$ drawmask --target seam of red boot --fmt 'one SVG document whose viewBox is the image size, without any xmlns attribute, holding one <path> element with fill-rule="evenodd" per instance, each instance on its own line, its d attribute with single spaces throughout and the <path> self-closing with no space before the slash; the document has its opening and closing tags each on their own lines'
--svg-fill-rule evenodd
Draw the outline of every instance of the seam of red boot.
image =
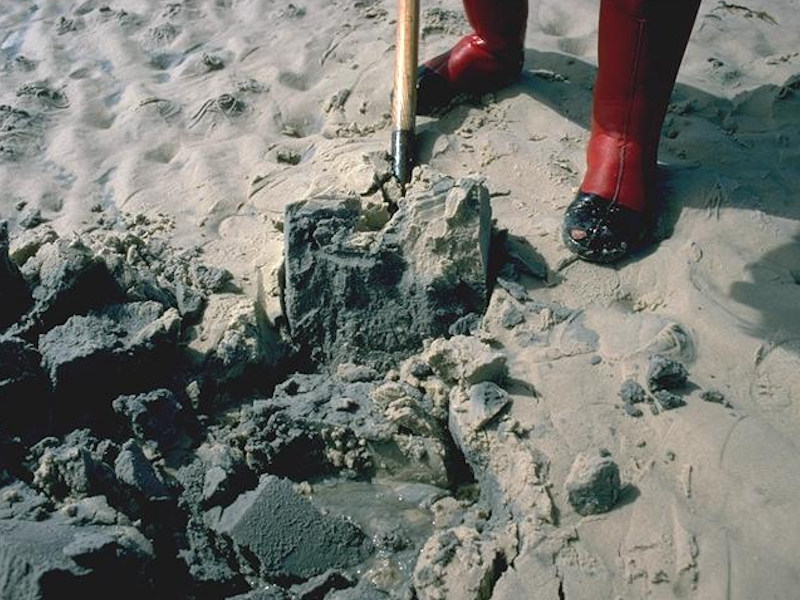
<svg viewBox="0 0 800 600">
<path fill-rule="evenodd" d="M 641 210 L 643 207 L 628 205 L 621 201 L 619 197 L 620 193 L 626 173 L 629 144 L 628 143 L 635 104 L 638 92 L 638 87 L 637 82 L 639 75 L 641 61 L 641 57 L 645 34 L 643 21 L 639 21 L 637 27 L 637 37 L 634 63 L 632 68 L 630 85 L 631 89 L 629 96 L 623 132 L 623 143 L 620 148 L 619 165 L 619 170 L 612 202 L 621 204 L 634 210 Z"/>
</svg>

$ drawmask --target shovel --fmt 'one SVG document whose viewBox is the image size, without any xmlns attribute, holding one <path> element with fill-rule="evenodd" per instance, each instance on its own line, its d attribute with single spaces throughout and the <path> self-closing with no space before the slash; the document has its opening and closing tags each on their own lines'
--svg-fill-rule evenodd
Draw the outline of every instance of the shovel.
<svg viewBox="0 0 800 600">
<path fill-rule="evenodd" d="M 392 109 L 393 127 L 391 145 L 393 172 L 398 181 L 403 185 L 410 181 L 414 159 L 416 105 L 416 88 L 419 32 L 419 0 L 399 0 L 398 13 L 394 89 L 392 100 Z"/>
</svg>

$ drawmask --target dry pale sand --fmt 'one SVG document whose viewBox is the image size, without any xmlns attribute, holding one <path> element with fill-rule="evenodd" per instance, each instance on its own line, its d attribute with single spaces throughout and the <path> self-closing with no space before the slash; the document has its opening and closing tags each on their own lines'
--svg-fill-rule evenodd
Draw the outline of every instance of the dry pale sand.
<svg viewBox="0 0 800 600">
<path fill-rule="evenodd" d="M 550 482 L 562 482 L 576 452 L 604 447 L 612 452 L 629 487 L 625 503 L 606 515 L 584 518 L 566 510 L 556 526 L 526 530 L 521 553 L 495 587 L 494 598 L 559 598 L 602 598 L 797 599 L 800 573 L 800 293 L 800 6 L 798 0 L 746 0 L 746 6 L 704 1 L 664 129 L 662 242 L 614 269 L 574 261 L 560 242 L 560 216 L 580 181 L 595 64 L 597 2 L 542 0 L 532 3 L 522 82 L 480 103 L 460 105 L 440 119 L 420 119 L 420 160 L 451 176 L 479 172 L 487 178 L 498 223 L 531 245 L 548 274 L 524 281 L 532 297 L 582 310 L 578 317 L 551 328 L 531 320 L 512 330 L 493 324 L 509 354 L 512 378 L 521 382 L 511 412 L 551 464 Z M 259 269 L 268 273 L 281 258 L 282 207 L 312 191 L 333 187 L 358 189 L 350 167 L 362 153 L 388 147 L 395 4 L 379 0 L 298 0 L 292 4 L 268 0 L 86 0 L 81 2 L 0 0 L 0 216 L 14 223 L 36 208 L 62 236 L 90 227 L 99 212 L 163 213 L 174 219 L 174 243 L 204 248 L 206 260 L 232 270 L 244 290 L 256 296 Z M 624 377 L 639 373 L 654 350 L 683 359 L 697 388 L 682 409 L 635 419 L 623 416 L 616 394 Z M 468 27 L 456 0 L 425 1 L 421 52 L 427 57 L 445 49 Z M 513 479 L 515 465 L 501 445 L 493 449 L 500 472 Z M 733 408 L 700 401 L 700 389 L 721 389 Z M 489 326 L 514 299 L 498 292 L 489 315 Z M 549 490 L 558 506 L 566 505 L 559 484 Z M 533 334 L 546 336 L 546 347 L 525 342 Z"/>
</svg>

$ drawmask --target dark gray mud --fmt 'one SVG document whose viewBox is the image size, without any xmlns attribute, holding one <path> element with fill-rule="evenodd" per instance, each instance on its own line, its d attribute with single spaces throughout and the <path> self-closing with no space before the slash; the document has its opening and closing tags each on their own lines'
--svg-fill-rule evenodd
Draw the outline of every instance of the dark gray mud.
<svg viewBox="0 0 800 600">
<path fill-rule="evenodd" d="M 352 361 L 386 370 L 421 349 L 423 339 L 444 336 L 455 321 L 471 313 L 484 313 L 489 297 L 488 275 L 491 216 L 488 191 L 478 180 L 437 177 L 426 189 L 408 194 L 400 203 L 389 224 L 374 231 L 365 225 L 359 196 L 321 196 L 288 206 L 286 213 L 286 283 L 285 306 L 293 341 L 319 362 L 332 365 Z"/>
<path fill-rule="evenodd" d="M 0 598 L 49 598 L 64 592 L 127 597 L 220 598 L 412 598 L 415 560 L 431 532 L 435 503 L 473 485 L 470 468 L 448 425 L 448 391 L 461 380 L 472 384 L 478 429 L 493 420 L 509 400 L 494 383 L 504 371 L 504 359 L 480 341 L 444 344 L 448 331 L 473 332 L 488 302 L 491 223 L 488 194 L 481 182 L 434 176 L 376 221 L 375 207 L 357 197 L 311 198 L 287 209 L 284 291 L 285 328 L 277 330 L 266 317 L 264 306 L 238 292 L 228 272 L 203 264 L 197 251 L 172 248 L 163 232 L 170 223 L 136 217 L 98 215 L 97 224 L 79 237 L 61 239 L 45 222 L 30 223 L 9 240 L 5 223 L 0 231 L 0 272 L 3 300 L 0 310 L 0 388 L 4 418 L 0 428 Z M 452 520 L 463 511 L 459 503 L 448 510 Z"/>
</svg>

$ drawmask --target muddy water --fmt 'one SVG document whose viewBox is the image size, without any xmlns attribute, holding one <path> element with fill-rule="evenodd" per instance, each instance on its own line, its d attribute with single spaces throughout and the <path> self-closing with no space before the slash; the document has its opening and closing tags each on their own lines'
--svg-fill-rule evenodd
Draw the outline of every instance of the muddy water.
<svg viewBox="0 0 800 600">
<path fill-rule="evenodd" d="M 433 514 L 429 508 L 437 499 L 449 495 L 447 490 L 429 485 L 388 480 L 360 481 L 337 479 L 328 479 L 313 484 L 312 499 L 317 506 L 333 514 L 345 516 L 355 521 L 375 543 L 376 551 L 372 558 L 358 568 L 357 575 L 368 579 L 379 588 L 389 592 L 399 593 L 410 584 L 419 550 L 434 531 Z M 398 548 L 402 543 L 403 549 L 398 551 L 391 548 Z"/>
</svg>

